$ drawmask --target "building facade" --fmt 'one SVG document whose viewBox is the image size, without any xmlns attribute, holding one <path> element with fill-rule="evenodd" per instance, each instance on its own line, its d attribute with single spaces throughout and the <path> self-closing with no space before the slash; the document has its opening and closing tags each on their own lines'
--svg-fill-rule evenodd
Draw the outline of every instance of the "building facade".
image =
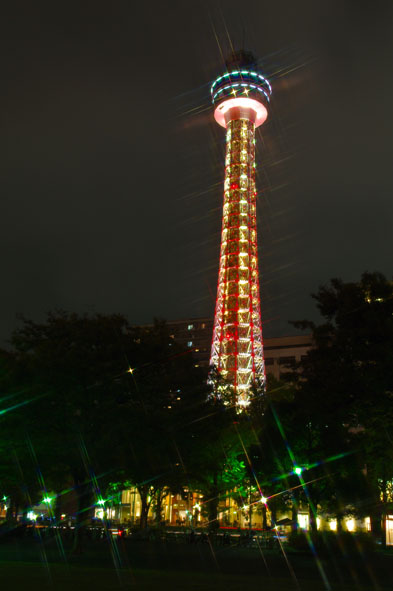
<svg viewBox="0 0 393 591">
<path fill-rule="evenodd" d="M 272 375 L 278 380 L 286 372 L 287 372 L 292 362 L 300 362 L 312 346 L 312 336 L 308 334 L 268 338 L 264 339 L 263 347 L 264 351 L 266 372 L 267 376 Z M 185 348 L 188 348 L 193 355 L 197 365 L 208 368 L 210 361 L 211 337 L 214 323 L 212 319 L 207 317 L 201 318 L 191 318 L 174 321 L 169 321 L 167 324 L 170 336 Z"/>
</svg>

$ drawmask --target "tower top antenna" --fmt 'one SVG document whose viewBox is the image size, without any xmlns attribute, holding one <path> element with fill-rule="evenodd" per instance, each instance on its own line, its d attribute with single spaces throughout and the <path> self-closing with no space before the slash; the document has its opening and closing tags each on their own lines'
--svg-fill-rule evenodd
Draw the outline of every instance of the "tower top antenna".
<svg viewBox="0 0 393 591">
<path fill-rule="evenodd" d="M 226 59 L 226 65 L 229 71 L 235 69 L 243 69 L 241 68 L 256 66 L 256 62 L 257 62 L 256 58 L 252 52 L 246 51 L 243 49 L 235 51 Z"/>
</svg>

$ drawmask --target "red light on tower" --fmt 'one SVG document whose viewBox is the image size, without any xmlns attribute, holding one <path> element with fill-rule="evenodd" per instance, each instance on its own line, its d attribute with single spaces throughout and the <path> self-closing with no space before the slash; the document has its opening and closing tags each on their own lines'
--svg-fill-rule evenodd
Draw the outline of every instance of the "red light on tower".
<svg viewBox="0 0 393 591">
<path fill-rule="evenodd" d="M 271 91 L 270 83 L 254 69 L 254 57 L 242 52 L 236 52 L 227 64 L 228 70 L 214 82 L 211 89 L 216 121 L 227 130 L 222 233 L 216 308 L 210 364 L 216 367 L 223 377 L 233 385 L 237 405 L 246 407 L 249 402 L 249 390 L 253 382 L 265 384 L 259 285 L 256 214 L 255 168 L 255 129 L 266 120 Z"/>
</svg>

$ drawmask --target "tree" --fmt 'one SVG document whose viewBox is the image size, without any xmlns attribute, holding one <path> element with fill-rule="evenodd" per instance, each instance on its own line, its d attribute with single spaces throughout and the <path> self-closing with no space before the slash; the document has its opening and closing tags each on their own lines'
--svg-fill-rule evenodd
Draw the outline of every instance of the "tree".
<svg viewBox="0 0 393 591">
<path fill-rule="evenodd" d="M 211 529 L 218 528 L 218 511 L 220 500 L 224 499 L 234 488 L 240 486 L 246 474 L 243 454 L 244 446 L 248 446 L 251 432 L 249 428 L 248 417 L 244 415 L 238 415 L 233 407 L 225 405 L 222 400 L 209 397 L 201 406 L 199 415 L 190 422 L 184 424 L 184 429 L 177 432 L 177 439 L 187 480 L 187 489 L 201 492 L 204 497 L 202 512 L 207 518 Z"/>
<path fill-rule="evenodd" d="M 22 327 L 13 334 L 13 352 L 10 359 L 13 387 L 19 387 L 34 403 L 18 412 L 18 424 L 31 443 L 39 473 L 45 477 L 40 484 L 49 483 L 57 491 L 70 486 L 75 490 L 78 501 L 78 527 L 89 517 L 94 506 L 111 483 L 129 482 L 137 487 L 142 499 L 141 527 L 145 526 L 150 505 L 154 497 L 158 513 L 163 491 L 170 485 L 179 485 L 178 451 L 175 439 L 184 422 L 190 422 L 198 416 L 207 397 L 206 378 L 195 365 L 190 353 L 182 349 L 170 338 L 164 322 L 157 321 L 149 328 L 133 327 L 120 315 L 81 316 L 64 312 L 50 313 L 44 323 L 24 319 Z"/>
<path fill-rule="evenodd" d="M 168 490 L 180 490 L 189 485 L 188 474 L 190 459 L 187 452 L 192 434 L 192 426 L 204 415 L 207 402 L 208 388 L 205 374 L 195 363 L 189 350 L 185 350 L 170 338 L 165 324 L 157 322 L 154 327 L 147 329 L 140 329 L 137 337 L 140 347 L 140 363 L 135 359 L 136 369 L 132 374 L 130 399 L 125 403 L 119 425 L 124 443 L 122 447 L 122 462 L 125 479 L 133 484 L 138 490 L 141 500 L 140 526 L 145 528 L 150 507 L 154 505 L 157 522 L 161 519 L 163 497 Z"/>
<path fill-rule="evenodd" d="M 23 431 L 23 437 L 29 441 L 34 467 L 39 475 L 38 484 L 43 492 L 49 488 L 59 491 L 63 488 L 73 488 L 78 500 L 77 522 L 78 528 L 90 516 L 92 508 L 100 495 L 100 488 L 104 487 L 109 475 L 119 469 L 113 447 L 116 441 L 116 421 L 121 409 L 120 401 L 127 391 L 126 375 L 127 367 L 127 355 L 133 346 L 132 332 L 125 318 L 119 315 L 80 316 L 64 312 L 50 313 L 45 323 L 37 323 L 24 318 L 22 327 L 14 333 L 11 341 L 13 346 L 11 367 L 13 387 L 19 387 L 32 402 L 18 410 L 19 431 Z"/>
<path fill-rule="evenodd" d="M 7 519 L 16 519 L 19 509 L 23 509 L 40 499 L 41 488 L 36 478 L 36 471 L 31 461 L 31 447 L 23 425 L 23 413 L 26 409 L 25 407 L 34 403 L 37 397 L 30 397 L 27 389 L 14 382 L 13 376 L 14 356 L 9 351 L 0 351 L 0 389 L 2 395 L 0 401 L 1 408 L 0 413 L 0 500 L 7 504 Z"/>
<path fill-rule="evenodd" d="M 393 312 L 393 284 L 380 273 L 364 273 L 358 283 L 345 283 L 338 279 L 332 279 L 330 285 L 321 287 L 313 296 L 325 322 L 319 326 L 307 321 L 294 323 L 298 327 L 312 329 L 315 345 L 299 366 L 301 373 L 297 382 L 296 397 L 297 407 L 296 420 L 312 438 L 312 461 L 331 455 L 353 452 L 352 460 L 345 463 L 345 467 L 339 475 L 328 475 L 332 484 L 326 488 L 325 499 L 334 487 L 336 491 L 336 509 L 339 517 L 350 495 L 348 481 L 356 477 L 356 487 L 352 485 L 352 496 L 356 501 L 359 512 L 370 511 L 373 532 L 384 539 L 381 527 L 384 523 L 384 515 L 389 507 L 389 484 L 393 478 Z"/>
</svg>

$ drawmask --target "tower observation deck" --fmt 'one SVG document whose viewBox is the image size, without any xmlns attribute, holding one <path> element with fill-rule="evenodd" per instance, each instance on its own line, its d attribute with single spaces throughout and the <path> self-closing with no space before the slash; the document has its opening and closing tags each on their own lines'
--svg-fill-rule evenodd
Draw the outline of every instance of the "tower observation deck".
<svg viewBox="0 0 393 591">
<path fill-rule="evenodd" d="M 253 55 L 241 51 L 233 54 L 227 62 L 227 71 L 216 79 L 211 86 L 212 101 L 215 107 L 214 116 L 217 123 L 226 129 L 226 153 L 222 229 L 217 296 L 210 362 L 233 387 L 237 406 L 247 406 L 249 402 L 249 390 L 253 383 L 263 385 L 265 381 L 260 303 L 257 239 L 255 171 L 255 129 L 266 121 L 272 88 L 266 78 L 256 71 Z"/>
</svg>

